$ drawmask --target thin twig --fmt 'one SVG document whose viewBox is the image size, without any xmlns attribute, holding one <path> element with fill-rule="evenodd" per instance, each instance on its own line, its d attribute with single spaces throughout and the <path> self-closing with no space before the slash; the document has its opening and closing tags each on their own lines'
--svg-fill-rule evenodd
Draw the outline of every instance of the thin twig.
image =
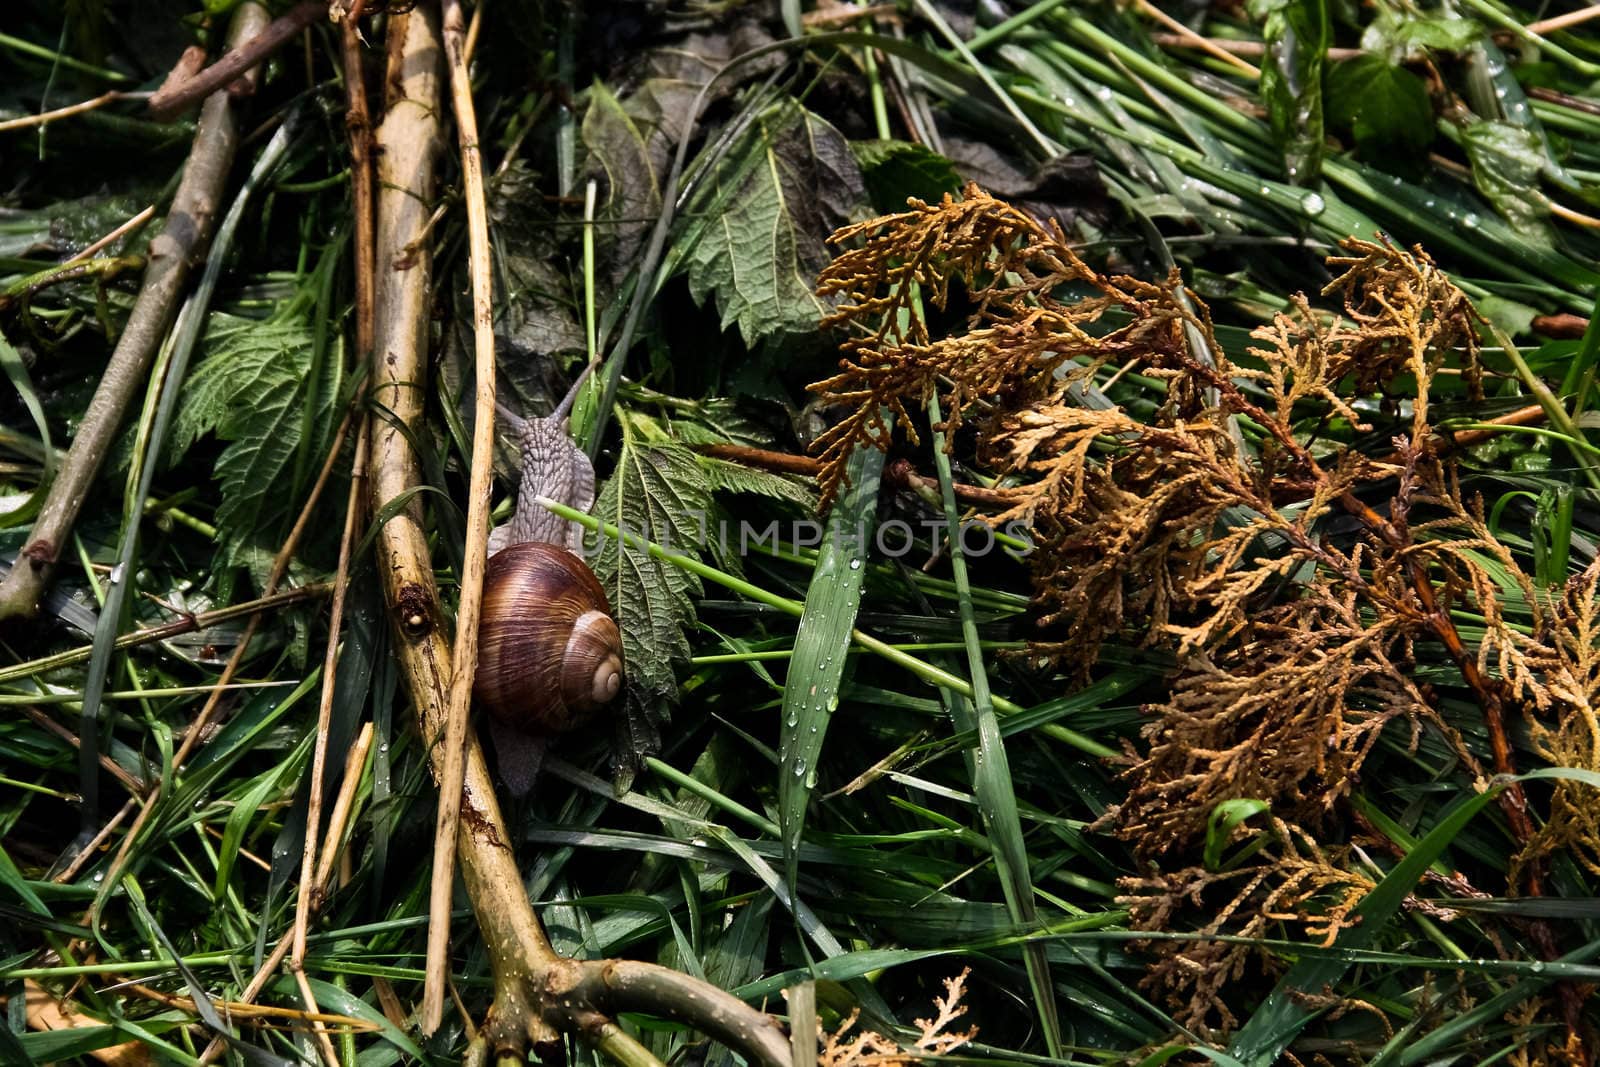
<svg viewBox="0 0 1600 1067">
<path fill-rule="evenodd" d="M 1570 313 L 1556 313 L 1556 314 L 1534 317 L 1531 323 L 1533 331 L 1547 337 L 1557 339 L 1579 339 L 1584 335 L 1591 321 L 1586 317 Z"/>
<path fill-rule="evenodd" d="M 332 583 L 317 583 L 287 590 L 241 603 L 181 617 L 172 621 L 120 635 L 113 646 L 116 651 L 167 640 L 174 637 L 210 628 L 239 618 L 321 597 L 332 592 Z M 92 653 L 92 646 L 84 646 L 0 669 L 0 682 L 8 682 L 87 661 Z"/>
<path fill-rule="evenodd" d="M 65 268 L 90 259 L 152 218 L 156 209 L 156 204 L 151 204 L 62 264 Z"/>
<path fill-rule="evenodd" d="M 236 1003 L 251 1004 L 265 986 L 267 982 L 288 957 L 292 945 L 291 936 L 284 935 L 236 999 Z M 197 1059 L 203 1065 L 211 1063 L 227 1046 L 222 1037 L 216 1036 Z"/>
<path fill-rule="evenodd" d="M 460 0 L 442 0 L 442 30 L 453 112 L 457 127 L 468 232 L 475 356 L 475 407 L 466 532 L 449 695 L 445 713 L 442 772 L 434 842 L 421 1029 L 428 1036 L 436 1031 L 442 1020 L 448 964 L 449 927 L 469 714 L 477 656 L 478 628 L 487 551 L 488 519 L 494 449 L 495 370 L 490 250 L 481 153 L 466 56 L 464 16 Z"/>
<path fill-rule="evenodd" d="M 239 142 L 238 117 L 230 95 L 218 92 L 206 98 L 193 144 L 162 233 L 152 240 L 140 292 L 84 417 L 15 565 L 0 586 L 0 619 L 33 613 L 110 444 L 118 432 L 132 395 L 143 383 L 151 361 L 172 320 L 191 267 L 210 238 L 218 216 L 223 189 Z M 237 8 L 230 26 L 229 39 L 235 42 L 254 35 L 267 19 L 266 8 L 251 0 Z"/>
<path fill-rule="evenodd" d="M 299 542 L 328 483 L 354 414 L 353 410 L 347 410 L 313 486 L 292 528 L 276 556 L 263 588 L 264 599 L 274 594 L 298 548 Z M 264 616 L 258 612 L 250 616 L 234 650 L 214 685 L 211 694 L 187 731 L 172 760 L 174 772 L 180 768 L 205 737 L 206 729 L 228 691 L 229 684 L 242 663 Z M 147 803 L 124 838 L 107 876 L 109 882 L 119 878 L 130 850 L 144 824 L 155 810 L 163 791 L 163 783 L 158 782 L 150 793 Z"/>
<path fill-rule="evenodd" d="M 822 469 L 822 460 L 810 456 L 734 445 L 706 445 L 695 448 L 701 454 L 772 472 L 815 477 Z M 961 483 L 953 483 L 958 501 L 967 506 L 1007 509 L 1014 507 L 1020 499 L 1018 495 L 1005 489 L 997 489 Z M 939 489 L 937 480 L 915 471 L 908 461 L 897 460 L 886 467 L 885 480 L 891 484 L 912 489 Z"/>
<path fill-rule="evenodd" d="M 21 711 L 35 723 L 69 744 L 76 750 L 81 746 L 81 741 L 77 735 L 41 710 L 30 705 L 21 705 Z M 103 750 L 98 757 L 99 765 L 121 783 L 131 796 L 141 796 L 145 788 L 145 783 L 125 770 Z"/>
<path fill-rule="evenodd" d="M 1536 35 L 1542 35 L 1570 28 L 1600 16 L 1600 4 L 1593 4 L 1586 7 L 1531 23 L 1525 27 L 1527 32 Z"/>
<path fill-rule="evenodd" d="M 134 94 L 113 90 L 94 98 L 46 112 L 0 121 L 0 133 L 42 126 L 70 116 L 94 110 Z"/>
<path fill-rule="evenodd" d="M 1529 97 L 1592 115 L 1600 115 L 1600 104 L 1588 99 L 1577 97 L 1541 86 L 1529 86 L 1526 91 Z"/>
<path fill-rule="evenodd" d="M 321 1014 L 308 978 L 303 969 L 294 968 L 293 972 L 297 987 L 306 1006 L 305 1010 L 307 1015 L 313 1019 L 312 1027 L 319 1048 L 327 1067 L 341 1067 L 337 1052 L 334 1048 L 325 1026 L 317 1016 Z"/>
<path fill-rule="evenodd" d="M 329 621 L 329 634 L 324 660 L 309 791 L 307 819 L 293 936 L 293 961 L 297 968 L 303 963 L 309 919 L 313 911 L 313 891 L 317 835 L 321 826 L 323 781 L 336 681 L 344 605 L 347 591 L 350 556 L 365 486 L 364 469 L 367 443 L 364 436 L 358 439 L 334 584 L 334 592 Z"/>
<path fill-rule="evenodd" d="M 357 791 L 363 776 L 373 737 L 373 724 L 367 721 L 346 756 L 341 786 L 330 815 L 326 836 L 319 852 L 319 860 L 314 880 L 314 891 L 319 899 L 324 898 L 331 881 L 335 860 L 340 852 Z"/>
<path fill-rule="evenodd" d="M 1203 49 L 1209 52 L 1219 51 L 1241 57 L 1260 57 L 1265 55 L 1266 47 L 1264 42 L 1210 37 L 1197 39 L 1188 34 L 1153 32 L 1150 36 L 1153 43 L 1165 48 Z M 1336 62 L 1355 58 L 1365 53 L 1360 49 L 1340 47 L 1329 47 L 1326 53 L 1327 59 Z"/>
<path fill-rule="evenodd" d="M 1192 30 L 1181 22 L 1161 10 L 1149 0 L 1137 0 L 1137 6 L 1140 11 L 1166 27 L 1189 47 L 1201 50 L 1242 72 L 1248 77 L 1258 80 L 1261 76 L 1260 70 Z"/>
<path fill-rule="evenodd" d="M 216 62 L 193 76 L 174 85 L 164 85 L 149 99 L 148 108 L 158 116 L 170 115 L 225 87 L 257 66 L 313 22 L 327 7 L 325 0 L 305 0 L 269 24 L 246 40 L 232 44 L 231 50 Z"/>
<path fill-rule="evenodd" d="M 347 104 L 346 129 L 350 145 L 352 198 L 355 218 L 353 230 L 356 351 L 356 363 L 363 366 L 372 356 L 374 301 L 373 171 L 370 114 L 366 89 L 365 68 L 359 24 L 363 0 L 356 0 L 341 24 L 341 43 Z"/>
</svg>

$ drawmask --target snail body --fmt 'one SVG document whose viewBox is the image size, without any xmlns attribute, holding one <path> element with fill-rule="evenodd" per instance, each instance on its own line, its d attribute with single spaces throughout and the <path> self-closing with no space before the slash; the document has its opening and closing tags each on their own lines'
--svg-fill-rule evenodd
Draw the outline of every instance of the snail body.
<svg viewBox="0 0 1600 1067">
<path fill-rule="evenodd" d="M 490 536 L 473 695 L 486 713 L 501 776 L 518 797 L 530 789 L 550 738 L 589 721 L 620 695 L 624 681 L 622 638 L 603 588 L 586 563 L 572 550 L 580 547 L 582 530 L 534 502 L 543 496 L 584 512 L 594 503 L 594 473 L 587 456 L 573 444 L 567 432 L 567 413 L 583 380 L 582 376 L 551 416 L 523 421 L 506 412 L 518 429 L 523 467 L 515 516 Z"/>
</svg>

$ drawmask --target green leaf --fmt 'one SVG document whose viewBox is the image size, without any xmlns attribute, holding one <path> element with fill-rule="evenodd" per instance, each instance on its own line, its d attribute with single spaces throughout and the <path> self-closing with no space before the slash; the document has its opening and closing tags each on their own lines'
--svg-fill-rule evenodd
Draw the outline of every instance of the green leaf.
<svg viewBox="0 0 1600 1067">
<path fill-rule="evenodd" d="M 792 893 L 798 876 L 798 852 L 809 800 L 816 781 L 817 765 L 831 717 L 838 705 L 838 692 L 861 599 L 865 530 L 876 511 L 879 481 L 886 455 L 875 448 L 857 448 L 847 463 L 847 482 L 833 508 L 807 592 L 784 687 L 778 794 L 788 885 Z"/>
<path fill-rule="evenodd" d="M 603 178 L 597 220 L 606 223 L 598 229 L 602 242 L 600 257 L 607 266 L 606 273 L 614 285 L 637 264 L 652 221 L 661 211 L 661 177 L 644 130 L 605 85 L 597 80 L 590 91 L 590 102 L 582 123 L 582 139 L 590 157 L 591 170 Z"/>
<path fill-rule="evenodd" d="M 796 478 L 753 468 L 737 462 L 702 455 L 697 457 L 714 491 L 755 494 L 792 503 L 813 514 L 817 507 L 817 493 Z"/>
<path fill-rule="evenodd" d="M 627 692 L 622 725 L 626 752 L 637 760 L 659 745 L 656 727 L 677 697 L 676 667 L 692 654 L 686 630 L 695 622 L 692 598 L 702 592 L 699 579 L 687 571 L 612 538 L 604 538 L 589 560 L 607 595 L 623 637 Z M 600 491 L 595 512 L 619 528 L 693 556 L 703 543 L 703 521 L 711 502 L 711 484 L 694 452 L 666 438 L 649 418 L 619 408 L 622 442 L 615 471 Z"/>
<path fill-rule="evenodd" d="M 1214 872 L 1220 869 L 1222 861 L 1222 851 L 1235 828 L 1254 815 L 1269 810 L 1270 805 L 1260 799 L 1248 798 L 1239 798 L 1218 803 L 1209 816 L 1203 858 L 1206 869 Z"/>
<path fill-rule="evenodd" d="M 1536 132 L 1506 122 L 1480 121 L 1467 126 L 1462 132 L 1464 146 L 1472 166 L 1474 183 L 1482 194 L 1491 201 L 1499 212 L 1517 231 L 1530 237 L 1547 240 L 1547 201 L 1538 188 L 1539 177 L 1545 168 L 1543 147 Z"/>
<path fill-rule="evenodd" d="M 1416 75 L 1375 55 L 1362 55 L 1333 65 L 1328 71 L 1326 87 L 1327 118 L 1330 125 L 1351 132 L 1362 155 L 1368 157 L 1385 151 L 1414 152 L 1426 147 L 1434 138 L 1434 116 L 1425 83 Z"/>
<path fill-rule="evenodd" d="M 854 215 L 866 198 L 860 173 L 845 138 L 833 127 L 792 100 L 784 100 L 759 114 L 744 137 L 717 165 L 689 210 L 708 219 L 686 259 L 690 290 L 697 302 L 715 298 L 724 329 L 736 323 L 747 346 L 774 334 L 814 332 L 826 307 L 813 291 L 816 274 L 830 259 L 824 239 Z"/>
<path fill-rule="evenodd" d="M 171 434 L 169 455 L 176 459 L 202 434 L 209 432 L 230 443 L 218 459 L 215 470 L 222 498 L 215 516 L 222 538 L 221 560 L 227 565 L 243 565 L 261 573 L 282 539 L 280 535 L 300 503 L 292 481 L 298 456 L 307 449 L 320 460 L 333 419 L 340 360 L 328 358 L 324 380 L 315 384 L 318 434 L 314 441 L 302 442 L 302 425 L 314 349 L 313 332 L 305 322 L 294 319 L 264 322 L 218 313 L 211 316 L 204 340 L 206 356 L 187 381 Z"/>
<path fill-rule="evenodd" d="M 1322 0 L 1289 3 L 1282 0 L 1252 3 L 1252 13 L 1266 15 L 1262 32 L 1267 51 L 1261 69 L 1260 92 L 1268 111 L 1275 140 L 1284 155 L 1286 178 L 1295 185 L 1314 185 L 1320 180 L 1324 138 L 1322 74 L 1328 46 L 1329 26 L 1326 7 Z"/>
<path fill-rule="evenodd" d="M 851 142 L 851 150 L 861 170 L 867 192 L 875 209 L 886 213 L 904 210 L 908 198 L 914 197 L 929 203 L 938 203 L 945 193 L 958 193 L 962 186 L 961 176 L 950 159 L 920 144 L 892 139 L 878 139 Z"/>
<path fill-rule="evenodd" d="M 1512 779 L 1500 779 L 1490 788 L 1463 801 L 1426 834 L 1357 905 L 1333 945 L 1341 954 L 1304 957 L 1286 972 L 1263 1004 L 1235 1035 L 1227 1053 L 1251 1067 L 1264 1067 L 1277 1061 L 1294 1038 L 1321 1010 L 1306 998 L 1334 987 L 1351 963 L 1344 952 L 1369 948 L 1375 944 L 1424 873 L 1484 807 L 1493 801 Z M 1600 773 L 1570 768 L 1546 768 L 1519 776 L 1514 780 L 1565 779 L 1600 788 Z"/>
<path fill-rule="evenodd" d="M 1361 46 L 1364 51 L 1382 56 L 1393 65 L 1424 58 L 1429 50 L 1457 52 L 1467 49 L 1483 37 L 1483 27 L 1470 19 L 1398 8 L 1385 5 L 1362 33 Z"/>
<path fill-rule="evenodd" d="M 1538 313 L 1536 308 L 1507 298 L 1491 294 L 1474 300 L 1477 310 L 1507 333 L 1513 337 L 1530 332 L 1532 321 Z"/>
</svg>

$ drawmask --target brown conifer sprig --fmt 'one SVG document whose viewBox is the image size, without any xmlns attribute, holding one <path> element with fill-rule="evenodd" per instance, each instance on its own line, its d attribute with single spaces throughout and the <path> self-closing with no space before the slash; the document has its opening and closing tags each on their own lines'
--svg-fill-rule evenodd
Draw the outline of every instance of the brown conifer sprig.
<svg viewBox="0 0 1600 1067">
<path fill-rule="evenodd" d="M 1525 716 L 1536 754 L 1556 764 L 1600 769 L 1599 570 L 1592 568 L 1551 603 L 1485 523 L 1479 501 L 1465 497 L 1429 417 L 1433 382 L 1447 368 L 1481 396 L 1477 314 L 1466 295 L 1420 250 L 1350 239 L 1322 296 L 1340 300 L 1343 316 L 1315 312 L 1307 297 L 1257 330 L 1247 353 L 1228 353 L 1217 341 L 1207 307 L 1174 276 L 1157 283 L 1097 273 L 1072 252 L 1063 234 L 969 186 L 962 197 L 854 226 L 834 236 L 850 247 L 823 276 L 820 289 L 841 298 L 831 323 L 848 329 L 838 373 L 812 387 L 844 415 L 819 441 L 824 498 L 835 493 L 851 448 L 889 445 L 891 412 L 915 441 L 910 413 L 937 389 L 949 423 L 978 418 L 978 462 L 1022 482 L 1006 518 L 1030 522 L 1036 551 L 1028 558 L 1043 632 L 1030 653 L 1086 680 L 1105 641 L 1136 642 L 1171 654 L 1178 666 L 1123 768 L 1127 797 L 1101 821 L 1153 869 L 1123 886 L 1138 926 L 1164 930 L 1184 906 L 1213 905 L 1203 929 L 1247 936 L 1286 921 L 1332 936 L 1369 882 L 1349 868 L 1347 846 L 1315 847 L 1387 725 L 1403 723 L 1414 746 L 1424 730 L 1440 738 L 1478 782 L 1514 770 L 1507 719 Z M 1600 812 L 1592 792 L 1563 783 L 1542 823 L 1516 786 L 1502 793 L 1502 808 L 1522 853 L 1511 874 L 1513 892 L 1540 893 L 1542 859 L 1561 848 L 1600 874 Z M 1165 963 L 1146 983 L 1166 991 L 1191 1025 L 1228 1030 L 1234 1023 L 1219 993 L 1253 955 L 1247 948 L 1179 942 L 1157 947 Z M 1271 806 L 1271 843 L 1227 872 L 1187 866 L 1218 803 L 1246 797 Z M 1410 677 L 1423 647 L 1444 650 L 1483 712 L 1491 751 L 1478 754 L 1436 709 L 1436 696 Z M 1108 367 L 1158 380 L 1166 392 L 1152 416 L 1084 403 L 1084 386 Z M 1410 424 L 1382 459 L 1364 455 L 1341 441 L 1370 428 L 1361 413 L 1383 404 Z M 1556 953 L 1549 928 L 1537 921 L 1527 927 L 1541 956 Z M 925 309 L 966 318 L 935 337 Z M 1531 636 L 1504 617 L 1511 601 L 1536 621 Z M 1569 1035 L 1577 1033 L 1577 1001 L 1567 989 L 1561 999 Z M 1469 643 L 1454 621 L 1463 612 L 1482 620 Z"/>
</svg>

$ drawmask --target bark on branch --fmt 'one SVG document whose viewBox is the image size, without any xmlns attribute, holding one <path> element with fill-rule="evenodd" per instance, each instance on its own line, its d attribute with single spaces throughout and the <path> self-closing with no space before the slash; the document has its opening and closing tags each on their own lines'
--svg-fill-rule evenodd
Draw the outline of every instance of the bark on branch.
<svg viewBox="0 0 1600 1067">
<path fill-rule="evenodd" d="M 490 1048 L 500 1059 L 570 1031 L 605 1048 L 620 1048 L 605 1012 L 634 1009 L 677 1019 L 734 1045 L 752 1061 L 770 1067 L 788 1064 L 787 1041 L 775 1020 L 719 989 L 670 969 L 629 961 L 570 961 L 554 953 L 527 898 L 481 746 L 468 734 L 457 844 L 461 873 L 487 948 L 494 980 L 494 1003 L 480 1033 L 479 1055 Z M 442 44 L 432 9 L 420 6 L 391 16 L 388 29 L 387 110 L 377 132 L 376 318 L 373 401 L 386 416 L 369 420 L 374 513 L 419 484 L 421 467 L 409 440 L 421 429 L 425 388 L 431 257 L 426 242 L 440 141 Z M 443 775 L 446 712 L 453 673 L 451 643 L 436 589 L 420 504 L 415 501 L 382 526 L 376 548 L 401 669 L 437 779 Z"/>
<path fill-rule="evenodd" d="M 239 140 L 237 108 L 229 92 L 214 92 L 205 100 L 188 160 L 162 233 L 151 242 L 140 293 L 83 419 L 82 426 L 61 465 L 17 562 L 0 587 L 0 619 L 34 614 L 40 598 L 135 391 L 143 384 L 156 350 L 168 332 L 193 263 L 200 259 L 216 225 L 225 184 Z M 230 46 L 257 35 L 269 20 L 265 7 L 250 0 L 237 8 L 229 28 Z"/>
</svg>

